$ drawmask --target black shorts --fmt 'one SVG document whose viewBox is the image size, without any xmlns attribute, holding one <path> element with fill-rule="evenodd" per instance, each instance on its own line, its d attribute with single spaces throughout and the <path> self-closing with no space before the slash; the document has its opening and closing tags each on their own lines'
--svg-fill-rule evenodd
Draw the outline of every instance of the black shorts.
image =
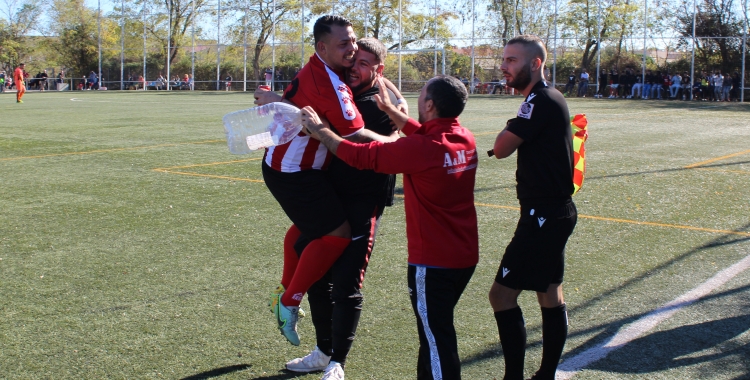
<svg viewBox="0 0 750 380">
<path fill-rule="evenodd" d="M 521 207 L 521 215 L 515 233 L 504 254 L 495 281 L 500 284 L 513 289 L 530 290 L 541 292 L 546 292 L 550 284 L 558 284 L 563 282 L 564 268 L 564 254 L 565 246 L 569 237 L 572 233 L 577 221 L 577 212 L 574 204 L 572 200 L 559 204 L 553 206 Z"/>
<path fill-rule="evenodd" d="M 322 171 L 318 170 L 306 170 L 289 173 L 277 171 L 269 167 L 264 161 L 262 165 L 263 177 L 266 185 L 286 214 L 298 228 L 304 236 L 310 239 L 316 239 L 331 232 L 343 224 L 346 220 L 346 214 L 343 206 L 336 194 L 335 190 Z"/>
</svg>

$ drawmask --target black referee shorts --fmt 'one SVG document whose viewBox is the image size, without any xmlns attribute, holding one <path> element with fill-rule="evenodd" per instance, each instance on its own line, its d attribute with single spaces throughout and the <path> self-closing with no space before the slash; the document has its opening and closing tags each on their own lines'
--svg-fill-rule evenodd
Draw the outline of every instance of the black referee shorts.
<svg viewBox="0 0 750 380">
<path fill-rule="evenodd" d="M 263 177 L 266 185 L 286 214 L 306 238 L 315 239 L 332 232 L 346 221 L 346 213 L 332 185 L 321 170 L 306 170 L 288 173 L 275 170 L 269 167 L 264 161 L 262 165 Z"/>
<path fill-rule="evenodd" d="M 564 256 L 565 246 L 569 237 L 572 233 L 577 221 L 577 210 L 571 199 L 562 204 L 538 206 L 522 206 L 520 218 L 515 233 L 504 254 L 495 281 L 500 284 L 512 289 L 531 290 L 539 292 L 546 292 L 550 284 L 558 284 L 563 282 L 564 270 Z"/>
</svg>

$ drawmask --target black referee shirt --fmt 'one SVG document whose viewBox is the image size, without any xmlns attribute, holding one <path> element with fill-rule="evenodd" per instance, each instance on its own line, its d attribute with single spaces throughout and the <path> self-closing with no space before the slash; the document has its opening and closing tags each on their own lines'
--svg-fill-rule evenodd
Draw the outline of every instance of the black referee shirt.
<svg viewBox="0 0 750 380">
<path fill-rule="evenodd" d="M 375 196 L 387 196 L 388 204 L 392 203 L 392 199 L 395 185 L 395 175 L 377 173 L 372 170 L 359 170 L 348 165 L 334 156 L 329 166 L 328 172 L 334 186 L 341 197 L 374 195 Z M 387 136 L 392 133 L 392 126 L 388 115 L 377 107 L 374 95 L 379 93 L 379 89 L 376 85 L 372 88 L 354 97 L 354 101 L 364 121 L 365 128 L 381 135 Z"/>
<path fill-rule="evenodd" d="M 569 113 L 564 97 L 559 91 L 548 87 L 543 81 L 539 81 L 532 89 L 519 109 L 517 117 L 508 121 L 507 130 L 524 140 L 517 150 L 517 196 L 522 206 L 526 205 L 555 203 L 569 199 L 574 190 L 573 181 L 573 161 L 572 136 Z"/>
</svg>

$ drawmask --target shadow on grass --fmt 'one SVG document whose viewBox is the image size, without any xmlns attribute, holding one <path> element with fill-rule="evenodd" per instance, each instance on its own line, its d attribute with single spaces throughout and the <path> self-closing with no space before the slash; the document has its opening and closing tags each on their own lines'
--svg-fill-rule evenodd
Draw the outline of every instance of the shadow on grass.
<svg viewBox="0 0 750 380">
<path fill-rule="evenodd" d="M 698 167 L 688 168 L 683 167 L 677 168 L 662 169 L 656 170 L 635 172 L 614 174 L 610 175 L 592 176 L 586 176 L 584 180 L 591 180 L 613 178 L 633 176 L 651 174 L 673 172 L 690 170 L 704 168 L 711 168 L 737 165 L 746 164 L 750 163 L 750 160 L 746 161 L 736 162 L 719 163 L 704 165 L 696 166 Z"/>
<path fill-rule="evenodd" d="M 627 292 L 629 288 L 645 280 L 654 276 L 688 258 L 706 249 L 750 241 L 749 237 L 738 237 L 734 235 L 723 235 L 642 273 L 617 286 L 603 292 L 599 295 L 568 309 L 571 319 L 575 319 L 575 314 L 584 311 L 594 304 L 616 293 Z M 590 334 L 599 331 L 596 335 L 580 346 L 573 350 L 564 354 L 562 362 L 582 352 L 611 338 L 624 326 L 635 321 L 652 311 L 648 310 L 640 314 L 634 315 L 605 324 L 593 326 L 583 330 L 579 330 L 570 333 L 568 337 L 573 337 Z M 467 366 L 490 359 L 502 360 L 502 350 L 499 343 L 488 346 L 484 350 L 466 357 L 461 361 L 463 366 Z M 711 299 L 720 298 L 750 290 L 750 284 L 742 287 L 706 296 L 697 300 L 694 304 L 699 304 Z M 735 329 L 742 329 L 734 333 L 744 332 L 750 324 L 750 316 L 742 316 L 747 319 L 744 324 L 736 324 Z M 527 348 L 542 346 L 540 341 L 528 343 Z M 735 230 L 736 231 L 747 231 L 750 227 L 750 223 Z M 648 339 L 653 333 L 637 340 Z M 626 365 L 631 366 L 630 360 L 625 360 Z M 642 357 L 644 352 L 642 347 L 639 353 Z M 532 330 L 541 330 L 541 325 Z M 704 345 L 700 349 L 710 348 Z M 684 332 L 685 330 L 674 329 Z"/>
<path fill-rule="evenodd" d="M 728 342 L 745 332 L 750 324 L 750 314 L 703 322 L 692 325 L 681 326 L 670 330 L 656 332 L 637 339 L 614 352 L 604 359 L 592 364 L 588 368 L 610 372 L 636 374 L 642 374 L 707 363 L 736 355 L 747 358 L 750 354 L 750 347 L 737 342 Z M 743 366 L 746 373 L 750 372 L 750 363 L 736 363 Z M 719 347 L 715 350 L 700 352 L 715 347 Z"/>
<path fill-rule="evenodd" d="M 275 374 L 269 374 L 265 376 L 253 377 L 253 379 L 279 380 L 292 379 L 309 375 L 309 373 L 304 373 L 294 372 L 286 370 L 282 370 Z"/>
<path fill-rule="evenodd" d="M 235 365 L 224 367 L 214 369 L 193 375 L 185 377 L 180 380 L 202 380 L 209 379 L 229 374 L 234 372 L 241 371 L 248 369 L 251 367 L 249 364 L 238 364 L 240 365 Z"/>
</svg>

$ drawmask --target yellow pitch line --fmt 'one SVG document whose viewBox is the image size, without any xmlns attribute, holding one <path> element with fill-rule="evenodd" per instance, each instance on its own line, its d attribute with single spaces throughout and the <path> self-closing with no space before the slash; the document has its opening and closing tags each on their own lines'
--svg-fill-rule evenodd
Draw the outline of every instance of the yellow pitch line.
<svg viewBox="0 0 750 380">
<path fill-rule="evenodd" d="M 739 152 L 723 156 L 692 164 L 684 167 L 687 169 L 693 168 L 704 165 L 729 158 L 746 154 L 750 153 L 750 149 L 745 151 Z"/>
<path fill-rule="evenodd" d="M 606 221 L 639 225 L 644 225 L 661 227 L 682 229 L 706 232 L 746 236 L 750 236 L 750 233 L 727 230 L 722 230 L 680 225 L 662 223 L 652 222 L 647 222 L 632 220 L 585 215 L 579 215 L 577 217 L 602 221 Z M 519 210 L 518 207 L 507 206 L 479 203 L 474 204 L 478 206 L 514 210 Z"/>
<path fill-rule="evenodd" d="M 0 158 L 0 161 L 8 161 L 25 159 L 29 159 L 53 157 L 63 156 L 80 155 L 112 152 L 154 148 L 167 147 L 195 144 L 201 144 L 219 142 L 225 140 L 208 140 L 204 141 L 182 143 L 162 144 L 157 145 L 123 148 L 117 148 L 93 150 L 91 151 L 74 152 L 29 156 L 12 157 Z"/>
<path fill-rule="evenodd" d="M 265 183 L 261 180 L 244 178 L 216 175 L 185 172 L 172 171 L 164 169 L 151 169 L 154 171 L 171 174 L 187 175 L 188 176 L 201 177 L 210 178 L 223 179 L 235 181 L 240 181 L 258 183 Z"/>
<path fill-rule="evenodd" d="M 163 168 L 158 168 L 152 169 L 158 171 L 168 171 L 171 169 L 179 169 L 195 167 L 213 166 L 218 165 L 245 162 L 260 160 L 263 158 L 257 156 L 256 158 L 244 159 L 240 160 L 224 161 L 208 163 L 200 164 L 196 164 L 180 166 L 175 166 Z"/>
</svg>

